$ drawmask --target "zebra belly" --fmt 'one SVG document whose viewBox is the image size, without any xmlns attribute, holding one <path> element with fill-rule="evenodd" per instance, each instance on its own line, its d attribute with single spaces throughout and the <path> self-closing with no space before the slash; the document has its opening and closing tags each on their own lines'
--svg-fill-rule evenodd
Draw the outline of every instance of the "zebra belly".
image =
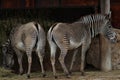
<svg viewBox="0 0 120 80">
<path fill-rule="evenodd" d="M 72 40 L 70 40 L 70 43 L 69 48 L 72 49 L 78 48 L 80 45 L 81 47 L 82 41 L 80 42 L 76 42 Z"/>
</svg>

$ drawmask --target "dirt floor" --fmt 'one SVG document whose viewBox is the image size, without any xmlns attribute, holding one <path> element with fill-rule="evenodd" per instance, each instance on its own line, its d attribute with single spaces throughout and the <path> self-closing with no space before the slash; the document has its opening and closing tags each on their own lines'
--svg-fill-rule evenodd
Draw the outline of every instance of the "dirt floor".
<svg viewBox="0 0 120 80">
<path fill-rule="evenodd" d="M 0 80 L 120 80 L 120 70 L 116 70 L 108 72 L 94 71 L 86 71 L 86 75 L 84 76 L 80 76 L 80 72 L 73 72 L 71 78 L 69 78 L 69 79 L 64 76 L 63 72 L 58 72 L 59 74 L 58 75 L 58 79 L 54 79 L 53 75 L 51 71 L 47 72 L 46 71 L 47 75 L 45 78 L 40 77 L 42 76 L 40 72 L 32 72 L 31 74 L 31 78 L 29 79 L 27 79 L 26 74 L 20 75 L 12 73 L 11 72 L 11 71 L 6 70 L 2 68 L 0 68 Z"/>
</svg>

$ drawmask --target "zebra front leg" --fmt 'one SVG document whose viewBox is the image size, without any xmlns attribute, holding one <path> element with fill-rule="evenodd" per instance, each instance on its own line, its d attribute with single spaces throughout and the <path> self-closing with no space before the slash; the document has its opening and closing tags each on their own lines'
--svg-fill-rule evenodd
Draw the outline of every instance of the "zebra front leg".
<svg viewBox="0 0 120 80">
<path fill-rule="evenodd" d="M 22 54 L 19 56 L 18 57 L 19 69 L 20 75 L 24 74 L 23 73 L 22 60 Z"/>
<path fill-rule="evenodd" d="M 81 75 L 84 76 L 86 74 L 84 72 L 85 60 L 86 53 L 89 47 L 89 44 L 83 44 L 82 46 L 81 59 L 81 68 L 80 66 Z"/>
<path fill-rule="evenodd" d="M 65 65 L 64 60 L 67 53 L 67 50 L 61 50 L 61 53 L 59 57 L 59 60 L 64 71 L 64 73 L 65 73 L 67 78 L 70 78 L 70 75 Z"/>
<path fill-rule="evenodd" d="M 23 55 L 18 49 L 14 49 L 16 53 L 18 60 L 19 68 L 19 72 L 21 76 L 23 73 L 22 60 Z"/>
<path fill-rule="evenodd" d="M 43 76 L 44 78 L 46 76 L 43 65 L 43 60 L 44 54 L 43 56 L 41 52 L 40 54 L 40 51 L 37 52 L 39 59 L 39 61 L 40 63 Z"/>
<path fill-rule="evenodd" d="M 76 49 L 73 54 L 71 63 L 69 71 L 70 75 L 72 72 L 73 64 L 74 64 L 76 57 L 77 52 L 78 54 L 78 49 Z"/>
</svg>

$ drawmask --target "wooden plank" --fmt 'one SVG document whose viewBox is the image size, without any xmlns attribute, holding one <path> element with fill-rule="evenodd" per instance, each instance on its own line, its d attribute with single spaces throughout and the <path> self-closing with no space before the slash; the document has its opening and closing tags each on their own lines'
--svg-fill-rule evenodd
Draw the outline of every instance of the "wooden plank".
<svg viewBox="0 0 120 80">
<path fill-rule="evenodd" d="M 116 3 L 118 4 L 113 4 L 111 5 L 112 17 L 112 21 L 113 27 L 118 28 L 120 28 L 120 22 L 119 24 L 120 19 L 119 14 L 120 16 L 120 3 Z"/>
<path fill-rule="evenodd" d="M 93 6 L 97 5 L 98 1 L 96 0 L 86 0 L 88 1 L 84 0 L 62 0 L 62 5 L 65 6 Z"/>
</svg>

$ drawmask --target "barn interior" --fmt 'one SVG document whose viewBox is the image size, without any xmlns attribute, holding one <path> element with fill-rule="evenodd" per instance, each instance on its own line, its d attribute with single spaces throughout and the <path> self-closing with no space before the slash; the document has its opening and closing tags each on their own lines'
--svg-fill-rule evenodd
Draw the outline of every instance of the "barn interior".
<svg viewBox="0 0 120 80">
<path fill-rule="evenodd" d="M 0 36 L 2 36 L 0 39 L 0 47 L 6 41 L 9 36 L 11 29 L 17 25 L 17 24 L 22 23 L 22 24 L 28 22 L 32 21 L 36 21 L 40 23 L 44 28 L 46 32 L 47 32 L 51 25 L 56 22 L 66 22 L 70 23 L 76 21 L 82 16 L 90 14 L 99 13 L 100 4 L 99 0 L 61 0 L 0 0 Z M 120 27 L 120 22 L 119 24 L 120 18 L 118 17 L 120 13 L 120 1 L 118 0 L 111 0 L 112 21 L 113 27 L 119 29 Z M 49 65 L 51 66 L 50 62 L 49 58 L 50 54 L 49 48 L 47 43 L 46 48 L 46 54 L 44 62 L 45 69 L 47 70 L 51 70 L 51 67 L 49 67 Z M 33 60 L 32 71 L 36 71 L 41 68 L 40 67 L 38 60 L 39 59 L 35 57 L 37 56 L 33 54 Z M 77 59 L 74 66 L 73 71 L 77 71 L 79 70 L 80 60 L 80 54 L 78 54 Z M 73 54 L 72 55 L 72 51 L 70 51 L 70 53 L 66 56 L 66 63 L 69 68 L 70 62 L 67 62 L 68 61 L 70 61 Z M 2 67 L 2 51 L 0 48 L 0 64 Z M 59 65 L 58 59 L 56 65 L 57 69 L 61 70 L 60 63 Z M 13 68 L 18 72 L 17 70 L 18 68 L 18 63 L 16 62 Z M 98 47 L 96 51 L 90 50 L 94 53 L 98 52 L 99 54 L 99 45 L 100 44 L 96 45 Z M 98 37 L 97 36 L 97 43 L 95 38 L 95 41 L 92 45 L 99 43 Z M 87 69 L 92 68 L 90 67 L 95 65 L 92 65 L 86 64 L 86 65 L 90 65 L 85 68 Z M 24 57 L 24 61 L 26 61 L 22 63 L 25 64 L 27 63 L 26 57 Z M 26 67 L 28 65 L 24 65 L 25 70 L 27 70 Z M 57 53 L 58 53 L 57 58 L 59 55 L 59 51 L 59 49 Z M 97 68 L 93 67 L 91 67 L 95 69 Z M 96 69 L 99 70 L 99 68 Z M 48 61 L 47 63 L 45 62 Z M 89 50 L 88 52 L 90 52 Z"/>
</svg>

